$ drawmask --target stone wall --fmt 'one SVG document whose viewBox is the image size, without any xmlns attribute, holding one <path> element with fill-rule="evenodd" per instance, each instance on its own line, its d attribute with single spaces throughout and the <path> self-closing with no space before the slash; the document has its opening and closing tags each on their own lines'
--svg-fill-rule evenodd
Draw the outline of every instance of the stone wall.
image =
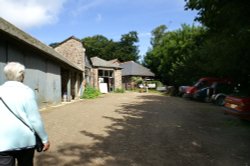
<svg viewBox="0 0 250 166">
<path fill-rule="evenodd" d="M 82 69 L 86 68 L 85 67 L 84 59 L 85 57 L 85 49 L 82 44 L 81 41 L 73 37 L 71 37 L 60 44 L 60 45 L 55 48 L 56 51 L 65 57 L 70 61 Z"/>
<path fill-rule="evenodd" d="M 118 88 L 121 89 L 122 87 L 122 75 L 121 70 L 115 70 L 114 75 L 114 82 L 115 86 L 114 84 L 116 90 Z"/>
<path fill-rule="evenodd" d="M 93 78 L 92 82 L 95 88 L 99 89 L 99 85 L 98 74 L 98 69 L 97 68 L 93 68 L 92 71 Z"/>
</svg>

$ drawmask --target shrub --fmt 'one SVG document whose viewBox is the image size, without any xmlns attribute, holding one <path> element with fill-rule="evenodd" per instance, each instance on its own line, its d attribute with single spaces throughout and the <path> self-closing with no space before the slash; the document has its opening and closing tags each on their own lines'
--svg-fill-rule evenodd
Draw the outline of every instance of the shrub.
<svg viewBox="0 0 250 166">
<path fill-rule="evenodd" d="M 139 84 L 143 84 L 144 82 L 142 78 L 140 77 L 135 77 L 135 76 L 131 78 L 131 81 L 135 83 L 137 87 Z"/>
<path fill-rule="evenodd" d="M 97 97 L 101 94 L 99 90 L 95 89 L 95 88 L 88 85 L 87 85 L 82 96 L 80 97 L 82 98 L 89 99 L 93 99 Z"/>
<path fill-rule="evenodd" d="M 116 88 L 115 91 L 115 93 L 124 93 L 126 91 L 122 88 Z"/>
</svg>

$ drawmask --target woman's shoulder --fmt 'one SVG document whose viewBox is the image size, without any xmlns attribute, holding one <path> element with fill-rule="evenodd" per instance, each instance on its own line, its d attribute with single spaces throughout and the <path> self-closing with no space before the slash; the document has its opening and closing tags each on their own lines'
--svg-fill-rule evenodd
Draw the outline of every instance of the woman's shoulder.
<svg viewBox="0 0 250 166">
<path fill-rule="evenodd" d="M 33 91 L 33 89 L 32 89 L 28 86 L 21 82 L 13 81 L 7 81 L 9 82 L 5 82 L 2 86 L 3 89 L 7 89 L 11 88 L 11 89 L 16 91 L 16 93 L 20 93 L 19 92 L 23 94 L 25 93 L 26 94 L 31 94 L 35 93 Z"/>
<path fill-rule="evenodd" d="M 34 90 L 28 86 L 24 84 L 23 85 L 22 89 L 25 91 L 27 92 L 25 93 L 28 93 L 30 95 L 34 95 Z"/>
</svg>

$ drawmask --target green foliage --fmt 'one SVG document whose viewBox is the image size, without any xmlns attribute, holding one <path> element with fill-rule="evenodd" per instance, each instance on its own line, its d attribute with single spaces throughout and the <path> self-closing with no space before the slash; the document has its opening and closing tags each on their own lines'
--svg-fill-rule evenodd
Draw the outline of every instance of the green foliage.
<svg viewBox="0 0 250 166">
<path fill-rule="evenodd" d="M 250 24 L 249 20 L 250 14 L 249 5 L 250 7 L 250 1 L 246 0 L 239 1 L 235 0 L 219 0 L 215 1 L 209 0 L 186 0 L 186 9 L 197 10 L 198 14 L 196 18 L 204 27 L 198 27 L 183 25 L 181 29 L 173 31 L 166 31 L 167 27 L 163 25 L 156 28 L 152 31 L 152 36 L 151 41 L 152 47 L 146 54 L 144 61 L 144 65 L 151 69 L 164 83 L 175 85 L 180 85 L 191 84 L 192 82 L 200 77 L 209 76 L 231 78 L 237 82 L 246 83 L 250 78 L 250 47 L 248 46 L 250 41 Z"/>
<path fill-rule="evenodd" d="M 105 37 L 101 35 L 96 35 L 92 37 L 87 37 L 83 39 L 82 40 L 84 46 L 86 50 L 86 54 L 90 57 L 98 56 L 99 57 L 107 60 L 113 59 L 113 54 L 111 54 L 111 58 L 109 59 L 108 58 L 109 53 L 112 52 L 113 47 L 116 47 L 113 44 L 112 40 L 109 40 Z"/>
<path fill-rule="evenodd" d="M 131 81 L 135 83 L 136 86 L 140 84 L 143 84 L 144 82 L 144 80 L 140 77 L 133 76 L 132 78 L 131 76 Z"/>
<path fill-rule="evenodd" d="M 82 96 L 81 97 L 81 98 L 88 99 L 93 99 L 97 97 L 101 94 L 100 91 L 88 85 L 87 85 Z"/>
<path fill-rule="evenodd" d="M 127 34 L 122 35 L 120 41 L 115 42 L 115 41 L 107 39 L 107 38 L 101 35 L 96 35 L 92 37 L 87 37 L 83 39 L 82 40 L 83 44 L 86 49 L 86 54 L 90 57 L 98 56 L 99 57 L 103 59 L 108 60 L 117 59 L 122 62 L 132 60 L 136 62 L 139 59 L 139 55 L 138 46 L 134 44 L 139 41 L 137 34 L 137 33 L 138 32 L 132 31 Z"/>
<path fill-rule="evenodd" d="M 132 60 L 136 62 L 138 61 L 139 57 L 139 53 L 138 46 L 134 44 L 140 41 L 139 40 L 137 33 L 138 32 L 132 31 L 127 34 L 122 35 L 118 46 L 119 46 L 116 52 L 115 53 L 118 59 L 122 62 Z"/>
<path fill-rule="evenodd" d="M 115 91 L 115 93 L 125 93 L 125 90 L 122 88 L 116 88 Z"/>
<path fill-rule="evenodd" d="M 202 66 L 210 73 L 220 76 L 224 76 L 232 78 L 240 82 L 246 82 L 250 74 L 250 47 L 248 46 L 250 41 L 250 24 L 249 20 L 250 14 L 249 8 L 250 4 L 250 1 L 246 0 L 239 1 L 235 0 L 222 0 L 218 1 L 200 0 L 186 0 L 186 9 L 197 10 L 198 14 L 196 20 L 200 21 L 203 25 L 207 27 L 208 31 L 205 40 L 202 45 L 201 49 L 197 53 L 205 55 L 204 61 L 208 62 Z"/>
<path fill-rule="evenodd" d="M 164 35 L 165 35 L 167 28 L 165 25 L 160 25 L 151 32 L 153 37 L 151 39 L 151 44 L 153 47 L 157 46 L 157 45 L 162 43 L 163 42 L 162 40 Z"/>
<path fill-rule="evenodd" d="M 192 77 L 197 77 L 197 73 L 200 75 L 204 74 L 204 70 L 197 70 L 200 63 L 201 55 L 196 54 L 196 51 L 199 47 L 200 43 L 202 40 L 205 29 L 201 27 L 189 26 L 184 24 L 180 29 L 173 31 L 166 32 L 166 27 L 162 25 L 158 27 L 154 30 L 152 32 L 153 37 L 151 39 L 152 49 L 148 51 L 144 59 L 144 64 L 154 72 L 160 79 L 164 84 L 179 85 L 184 84 L 182 83 L 188 84 L 191 79 L 198 79 Z"/>
</svg>

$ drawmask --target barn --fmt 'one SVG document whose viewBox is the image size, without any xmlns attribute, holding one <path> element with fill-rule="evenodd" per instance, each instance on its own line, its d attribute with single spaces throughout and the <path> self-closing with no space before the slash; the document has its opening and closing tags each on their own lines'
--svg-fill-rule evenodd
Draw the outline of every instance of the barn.
<svg viewBox="0 0 250 166">
<path fill-rule="evenodd" d="M 79 65 L 72 62 L 59 53 L 49 46 L 46 45 L 41 42 L 13 25 L 0 17 L 0 71 L 2 72 L 5 65 L 9 62 L 19 62 L 26 66 L 26 70 L 24 84 L 25 84 L 32 88 L 35 92 L 37 96 L 39 107 L 41 108 L 46 106 L 61 103 L 63 95 L 66 95 L 68 101 L 69 100 L 78 98 L 81 94 L 82 88 L 82 84 L 84 77 L 84 66 Z M 3 72 L 0 75 L 0 84 L 5 83 L 5 78 Z"/>
</svg>

